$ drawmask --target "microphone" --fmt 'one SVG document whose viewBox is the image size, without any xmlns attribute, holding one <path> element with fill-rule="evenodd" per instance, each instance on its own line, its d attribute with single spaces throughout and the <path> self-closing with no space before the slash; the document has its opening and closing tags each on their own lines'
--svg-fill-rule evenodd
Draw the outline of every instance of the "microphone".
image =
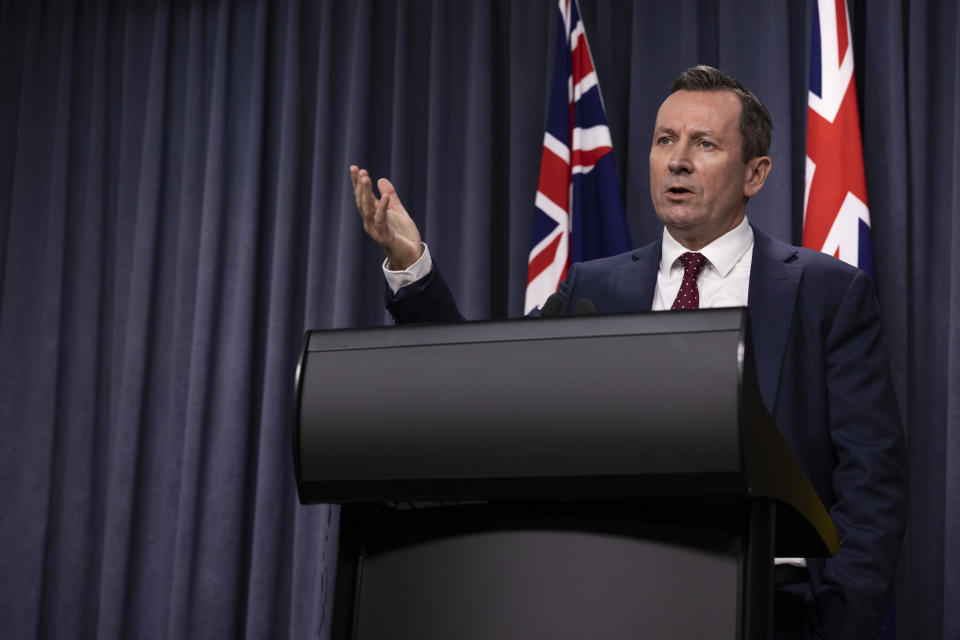
<svg viewBox="0 0 960 640">
<path fill-rule="evenodd" d="M 596 314 L 597 312 L 595 305 L 590 299 L 584 298 L 578 300 L 575 306 L 575 315 L 587 315 Z"/>
<path fill-rule="evenodd" d="M 565 301 L 565 299 L 558 293 L 554 293 L 550 295 L 541 308 L 540 313 L 540 317 L 548 318 L 557 316 L 559 313 Z"/>
</svg>

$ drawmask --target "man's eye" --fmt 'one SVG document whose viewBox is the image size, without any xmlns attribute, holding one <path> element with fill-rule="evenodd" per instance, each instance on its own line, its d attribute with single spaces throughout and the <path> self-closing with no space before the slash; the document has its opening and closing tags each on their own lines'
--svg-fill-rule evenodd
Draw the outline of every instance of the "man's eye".
<svg viewBox="0 0 960 640">
<path fill-rule="evenodd" d="M 657 143 L 662 145 L 663 144 L 667 144 L 670 142 L 670 138 L 666 136 L 661 136 L 663 137 L 658 138 Z"/>
<path fill-rule="evenodd" d="M 707 148 L 714 148 L 715 146 L 713 143 L 707 140 L 702 140 L 701 143 L 700 143 L 702 147 Z"/>
</svg>

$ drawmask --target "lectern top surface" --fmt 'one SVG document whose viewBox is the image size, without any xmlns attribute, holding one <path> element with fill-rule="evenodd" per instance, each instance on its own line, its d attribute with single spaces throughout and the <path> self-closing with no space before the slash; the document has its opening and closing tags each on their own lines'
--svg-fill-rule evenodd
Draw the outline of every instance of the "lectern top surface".
<svg viewBox="0 0 960 640">
<path fill-rule="evenodd" d="M 466 337 L 471 342 L 565 338 L 585 335 L 596 336 L 669 334 L 742 331 L 746 325 L 747 308 L 732 308 L 705 309 L 694 311 L 667 311 L 640 313 L 625 313 L 544 318 L 531 317 L 446 324 L 410 324 L 399 327 L 380 327 L 310 331 L 306 351 L 319 351 L 398 346 L 411 346 L 419 344 L 444 344 L 452 342 L 463 342 Z"/>
</svg>

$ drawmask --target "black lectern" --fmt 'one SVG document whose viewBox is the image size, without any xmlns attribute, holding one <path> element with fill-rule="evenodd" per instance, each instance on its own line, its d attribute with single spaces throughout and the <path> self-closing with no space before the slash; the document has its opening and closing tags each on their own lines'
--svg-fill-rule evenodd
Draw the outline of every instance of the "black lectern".
<svg viewBox="0 0 960 640">
<path fill-rule="evenodd" d="M 746 309 L 718 309 L 692 312 L 668 312 L 309 332 L 297 371 L 294 461 L 301 502 L 343 503 L 333 622 L 333 638 L 377 639 L 662 638 L 765 638 L 769 636 L 773 556 L 828 556 L 838 550 L 838 532 L 758 397 Z"/>
</svg>

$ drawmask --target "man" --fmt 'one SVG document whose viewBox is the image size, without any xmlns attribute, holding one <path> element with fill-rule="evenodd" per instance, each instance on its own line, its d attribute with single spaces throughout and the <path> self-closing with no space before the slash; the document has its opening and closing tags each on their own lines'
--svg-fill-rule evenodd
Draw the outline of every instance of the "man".
<svg viewBox="0 0 960 640">
<path fill-rule="evenodd" d="M 768 152 L 772 129 L 770 114 L 755 96 L 716 68 L 699 66 L 682 73 L 657 114 L 649 161 L 651 198 L 665 231 L 658 242 L 626 254 L 573 265 L 560 289 L 566 312 L 576 300 L 589 298 L 600 312 L 643 311 L 698 307 L 749 306 L 759 386 L 764 401 L 834 521 L 841 537 L 841 548 L 835 559 L 807 559 L 809 581 L 777 589 L 776 619 L 781 637 L 876 638 L 889 601 L 906 518 L 906 478 L 903 436 L 893 392 L 872 281 L 865 273 L 826 255 L 782 243 L 749 226 L 745 213 L 747 200 L 761 190 L 772 165 Z M 455 320 L 461 317 L 446 284 L 389 181 L 379 180 L 380 199 L 374 197 L 369 173 L 352 166 L 351 175 L 364 228 L 386 253 L 384 268 L 391 291 L 388 307 L 397 321 Z"/>
</svg>

